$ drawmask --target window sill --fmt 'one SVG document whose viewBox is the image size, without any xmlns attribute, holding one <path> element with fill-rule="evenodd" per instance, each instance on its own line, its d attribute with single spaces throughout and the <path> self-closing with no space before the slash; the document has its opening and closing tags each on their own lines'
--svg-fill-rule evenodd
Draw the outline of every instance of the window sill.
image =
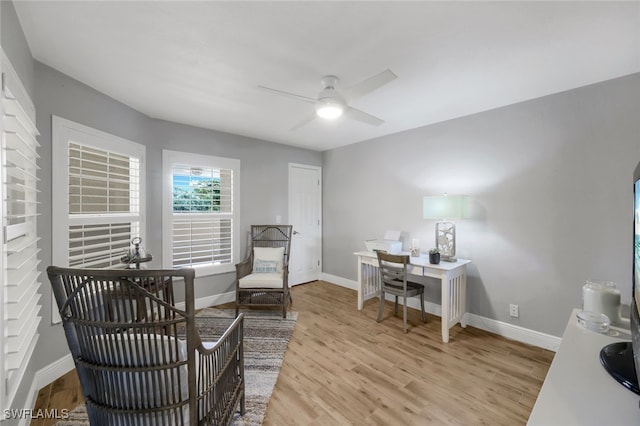
<svg viewBox="0 0 640 426">
<path fill-rule="evenodd" d="M 195 271 L 195 279 L 211 276 L 226 274 L 231 273 L 235 273 L 235 265 L 225 265 L 223 266 L 198 266 L 192 267 Z M 169 269 L 173 268 L 172 266 L 168 266 Z"/>
</svg>

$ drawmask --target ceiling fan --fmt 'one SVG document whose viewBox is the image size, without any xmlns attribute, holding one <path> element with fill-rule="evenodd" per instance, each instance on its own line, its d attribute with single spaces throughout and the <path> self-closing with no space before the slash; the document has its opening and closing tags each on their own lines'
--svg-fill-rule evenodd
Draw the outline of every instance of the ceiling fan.
<svg viewBox="0 0 640 426">
<path fill-rule="evenodd" d="M 308 123 L 318 117 L 330 120 L 335 119 L 343 115 L 351 119 L 375 126 L 381 125 L 384 121 L 379 118 L 348 105 L 352 101 L 369 93 L 398 78 L 392 71 L 388 69 L 342 91 L 336 89 L 339 81 L 338 77 L 332 75 L 324 76 L 321 80 L 323 90 L 318 94 L 317 98 L 313 98 L 284 91 L 263 86 L 258 86 L 259 88 L 267 91 L 315 105 L 315 112 L 293 127 L 291 130 L 297 129 Z"/>
</svg>

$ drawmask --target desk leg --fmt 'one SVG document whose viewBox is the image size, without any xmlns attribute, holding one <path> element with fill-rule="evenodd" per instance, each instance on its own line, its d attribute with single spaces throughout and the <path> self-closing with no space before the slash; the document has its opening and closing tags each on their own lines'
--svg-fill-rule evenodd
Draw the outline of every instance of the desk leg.
<svg viewBox="0 0 640 426">
<path fill-rule="evenodd" d="M 461 309 L 462 313 L 461 314 L 460 323 L 463 328 L 466 328 L 467 324 L 466 308 L 467 304 L 466 297 L 467 293 L 466 282 L 467 278 L 466 275 L 466 271 L 463 271 L 463 274 L 461 275 L 460 294 L 460 301 Z"/>
<path fill-rule="evenodd" d="M 379 297 L 381 283 L 380 279 L 380 275 L 377 264 L 371 262 L 373 261 L 364 260 L 359 255 L 358 264 L 358 281 L 357 285 L 358 305 L 358 310 L 362 310 L 364 301 L 368 300 L 375 297 Z"/>
<path fill-rule="evenodd" d="M 442 334 L 443 342 L 447 343 L 449 340 L 449 329 L 460 321 L 462 327 L 466 327 L 466 271 L 464 267 L 459 271 L 451 271 L 441 278 L 442 282 L 442 316 L 441 320 L 442 324 Z"/>
<path fill-rule="evenodd" d="M 358 255 L 357 260 L 358 264 L 357 275 L 357 306 L 358 310 L 362 310 L 363 306 L 363 273 L 362 269 L 363 269 L 362 257 Z"/>
<path fill-rule="evenodd" d="M 451 296 L 450 292 L 449 279 L 448 275 L 444 275 L 446 276 L 441 277 L 441 290 L 442 296 L 441 305 L 441 321 L 442 339 L 444 343 L 448 343 L 449 339 L 449 323 L 450 311 L 449 313 Z"/>
</svg>

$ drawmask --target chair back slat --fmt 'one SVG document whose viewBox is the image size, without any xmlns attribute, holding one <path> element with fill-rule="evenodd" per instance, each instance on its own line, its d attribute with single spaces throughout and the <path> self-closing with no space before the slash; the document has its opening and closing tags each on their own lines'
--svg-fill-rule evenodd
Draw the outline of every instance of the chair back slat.
<svg viewBox="0 0 640 426">
<path fill-rule="evenodd" d="M 380 301 L 378 312 L 377 321 L 381 322 L 384 306 L 385 294 L 389 293 L 395 296 L 395 309 L 397 314 L 398 296 L 403 297 L 403 331 L 407 333 L 407 297 L 420 296 L 421 311 L 423 323 L 426 320 L 424 306 L 424 285 L 417 283 L 408 281 L 407 277 L 408 271 L 407 267 L 410 263 L 410 255 L 390 254 L 384 251 L 376 251 L 379 267 L 378 269 L 381 282 L 379 295 Z"/>
<path fill-rule="evenodd" d="M 382 251 L 378 251 L 377 254 L 379 265 L 379 271 L 383 285 L 388 285 L 396 287 L 406 288 L 406 283 L 407 265 L 410 261 L 410 257 L 407 255 L 402 255 L 390 254 Z"/>
</svg>

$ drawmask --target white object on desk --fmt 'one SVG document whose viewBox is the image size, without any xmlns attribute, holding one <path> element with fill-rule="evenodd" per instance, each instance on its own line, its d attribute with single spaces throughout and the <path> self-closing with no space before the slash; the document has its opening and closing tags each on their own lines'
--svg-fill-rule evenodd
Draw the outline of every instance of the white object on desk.
<svg viewBox="0 0 640 426">
<path fill-rule="evenodd" d="M 529 426 L 561 425 L 565 426 L 612 425 L 640 425 L 639 396 L 619 384 L 602 366 L 599 359 L 600 350 L 606 345 L 614 342 L 631 340 L 628 320 L 622 320 L 619 327 L 611 327 L 609 334 L 600 334 L 578 325 L 577 316 L 579 310 L 575 309 L 571 314 L 560 345 L 551 365 L 528 421 Z"/>
<path fill-rule="evenodd" d="M 441 283 L 441 300 L 442 338 L 445 343 L 449 341 L 449 329 L 459 321 L 462 327 L 466 327 L 466 265 L 472 261 L 459 258 L 456 262 L 446 262 L 435 265 L 429 263 L 428 255 L 422 255 L 418 257 L 411 257 L 408 269 L 409 274 L 440 279 Z M 380 281 L 377 256 L 374 252 L 364 251 L 354 252 L 358 260 L 358 310 L 361 310 L 365 301 L 379 295 Z"/>
<path fill-rule="evenodd" d="M 402 251 L 402 241 L 399 241 L 401 233 L 401 231 L 387 230 L 384 235 L 383 239 L 373 240 L 365 240 L 365 246 L 368 251 L 381 250 L 386 251 L 390 253 L 398 253 Z"/>
</svg>

